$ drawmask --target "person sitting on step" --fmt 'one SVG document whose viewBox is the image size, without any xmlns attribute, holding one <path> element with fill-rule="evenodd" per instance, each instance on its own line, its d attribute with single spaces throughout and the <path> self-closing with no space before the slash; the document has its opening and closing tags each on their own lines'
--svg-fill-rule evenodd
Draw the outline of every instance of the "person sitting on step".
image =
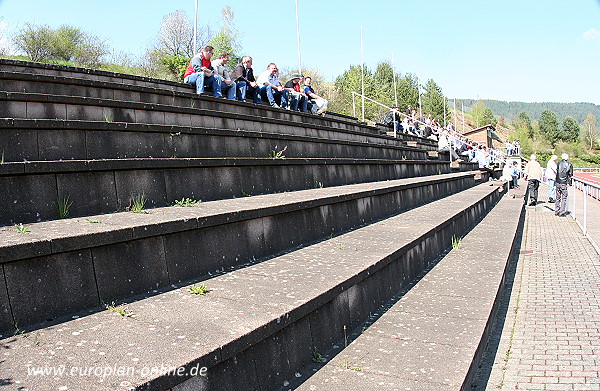
<svg viewBox="0 0 600 391">
<path fill-rule="evenodd" d="M 260 96 L 260 88 L 255 79 L 252 66 L 252 57 L 248 56 L 244 56 L 240 64 L 237 65 L 231 74 L 231 78 L 236 83 L 237 95 L 237 99 L 244 102 L 246 101 L 248 95 L 252 97 L 254 103 L 259 104 L 263 102 Z"/>
<path fill-rule="evenodd" d="M 308 98 L 308 110 L 313 114 L 320 115 L 324 116 L 326 111 L 327 111 L 328 101 L 320 96 L 316 94 L 312 86 L 312 78 L 307 76 L 304 80 L 304 91 Z"/>
<path fill-rule="evenodd" d="M 278 78 L 279 74 L 277 66 L 275 63 L 270 63 L 265 71 L 259 75 L 257 82 L 260 88 L 260 93 L 263 101 L 267 100 L 272 107 L 280 107 L 287 108 L 288 104 L 288 92 L 281 84 Z"/>
<path fill-rule="evenodd" d="M 214 69 L 215 73 L 215 77 L 219 80 L 221 88 L 222 93 L 227 91 L 227 99 L 235 100 L 236 90 L 236 84 L 233 80 L 232 82 L 229 72 L 225 66 L 229 60 L 229 53 L 223 51 L 219 56 L 217 60 L 212 61 L 211 65 Z"/>
<path fill-rule="evenodd" d="M 218 79 L 214 74 L 214 69 L 210 61 L 215 49 L 211 46 L 206 46 L 203 50 L 192 57 L 192 58 L 184 75 L 184 83 L 195 85 L 197 94 L 201 94 L 204 93 L 204 86 L 207 84 L 212 86 L 213 90 L 213 95 L 216 97 L 222 97 L 221 88 L 221 84 Z"/>
<path fill-rule="evenodd" d="M 290 106 L 291 110 L 305 112 L 307 111 L 308 99 L 303 89 L 301 88 L 300 83 L 304 78 L 302 74 L 292 74 L 291 79 L 283 86 L 288 92 L 290 99 Z"/>
</svg>

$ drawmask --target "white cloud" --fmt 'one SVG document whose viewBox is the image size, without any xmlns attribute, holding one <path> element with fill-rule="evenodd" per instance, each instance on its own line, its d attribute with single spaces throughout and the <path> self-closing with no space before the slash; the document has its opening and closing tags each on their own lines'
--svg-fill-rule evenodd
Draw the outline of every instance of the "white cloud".
<svg viewBox="0 0 600 391">
<path fill-rule="evenodd" d="M 582 35 L 584 39 L 595 40 L 600 40 L 600 31 L 596 30 L 595 28 L 591 28 L 582 34 Z"/>
</svg>

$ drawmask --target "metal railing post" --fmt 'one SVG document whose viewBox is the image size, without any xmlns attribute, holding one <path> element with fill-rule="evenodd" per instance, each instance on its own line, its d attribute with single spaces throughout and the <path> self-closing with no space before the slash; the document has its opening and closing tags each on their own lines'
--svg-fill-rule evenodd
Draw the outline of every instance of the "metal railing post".
<svg viewBox="0 0 600 391">
<path fill-rule="evenodd" d="M 574 220 L 577 220 L 576 215 L 576 200 L 575 191 L 577 190 L 576 181 L 573 182 L 572 197 L 573 198 L 572 209 L 571 214 Z M 567 199 L 567 206 L 568 204 L 568 197 Z"/>
<path fill-rule="evenodd" d="M 587 236 L 587 205 L 588 189 L 588 185 L 584 183 L 584 188 L 583 213 L 583 232 L 584 236 Z"/>
</svg>

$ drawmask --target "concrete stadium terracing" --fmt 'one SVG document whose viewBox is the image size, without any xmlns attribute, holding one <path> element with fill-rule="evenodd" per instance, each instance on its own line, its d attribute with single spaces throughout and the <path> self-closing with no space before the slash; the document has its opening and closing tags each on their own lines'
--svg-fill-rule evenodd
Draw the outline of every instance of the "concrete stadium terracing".
<svg viewBox="0 0 600 391">
<path fill-rule="evenodd" d="M 452 364 L 452 351 L 436 351 L 432 357 L 447 363 L 453 378 L 402 378 L 406 384 L 443 384 L 450 390 L 468 386 L 486 343 L 489 325 L 521 219 L 522 202 L 506 197 L 504 184 L 493 185 L 470 162 L 451 169 L 447 154 L 437 154 L 435 142 L 406 135 L 390 137 L 382 125 L 370 126 L 334 112 L 323 117 L 193 94 L 187 85 L 133 76 L 58 66 L 0 60 L 0 143 L 3 159 L 0 169 L 0 261 L 3 272 L 0 289 L 0 328 L 2 349 L 0 385 L 27 390 L 270 390 L 306 387 L 331 371 L 319 358 L 354 339 L 378 311 L 403 297 L 411 307 L 436 297 L 442 316 L 454 289 L 467 290 L 472 300 L 451 304 L 478 313 L 445 331 L 435 327 L 424 330 L 444 339 L 462 338 L 461 359 Z M 416 277 L 435 265 L 445 268 L 436 281 L 421 289 Z M 397 356 L 389 365 L 407 365 L 415 360 L 390 343 L 387 353 Z M 454 239 L 464 237 L 463 252 L 442 260 Z M 147 201 L 141 214 L 126 210 L 142 193 Z M 510 230 L 499 238 L 486 214 Z M 176 199 L 203 200 L 188 207 L 172 206 Z M 188 289 L 203 283 L 209 292 L 194 296 Z M 501 244 L 492 250 L 485 247 L 490 234 Z M 375 373 L 361 388 L 379 383 Z M 480 263 L 464 261 L 488 259 L 484 271 Z M 472 282 L 484 278 L 487 290 Z M 280 159 L 271 157 L 286 148 Z M 314 368 L 317 375 L 305 381 Z"/>
</svg>

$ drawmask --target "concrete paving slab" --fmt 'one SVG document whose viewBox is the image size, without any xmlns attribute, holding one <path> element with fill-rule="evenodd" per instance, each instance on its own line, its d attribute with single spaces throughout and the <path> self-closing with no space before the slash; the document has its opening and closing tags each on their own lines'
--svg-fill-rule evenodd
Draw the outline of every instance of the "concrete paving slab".
<svg viewBox="0 0 600 391">
<path fill-rule="evenodd" d="M 339 379 L 332 368 L 342 365 L 358 368 L 367 373 L 374 372 L 385 379 L 391 381 L 398 376 L 412 380 L 426 389 L 429 383 L 446 384 L 437 389 L 462 389 L 463 385 L 471 376 L 471 369 L 480 353 L 480 345 L 488 327 L 489 318 L 492 313 L 517 231 L 522 201 L 505 197 L 464 239 L 458 249 L 452 250 L 412 288 L 350 344 L 299 388 L 303 390 L 318 389 L 334 381 L 338 389 L 352 389 L 353 378 Z M 376 389 L 378 383 L 374 378 L 371 383 L 360 384 L 366 389 Z M 504 235 L 499 235 L 495 227 L 502 222 Z M 498 246 L 489 246 L 499 242 L 509 242 Z"/>
<path fill-rule="evenodd" d="M 108 366 L 134 367 L 134 373 L 122 377 L 115 374 L 104 379 L 106 389 L 125 389 L 123 385 L 140 384 L 151 379 L 141 371 L 163 365 L 169 367 L 203 365 L 210 367 L 225 358 L 238 353 L 261 336 L 276 332 L 296 310 L 301 317 L 300 307 L 313 305 L 327 295 L 329 287 L 338 286 L 346 280 L 361 281 L 371 274 L 370 267 L 385 258 L 385 249 L 379 240 L 371 241 L 364 231 L 380 232 L 385 226 L 375 224 L 317 244 L 260 264 L 206 280 L 209 291 L 208 296 L 192 296 L 182 288 L 141 299 L 124 307 L 135 315 L 125 318 L 109 310 L 39 330 L 39 346 L 27 338 L 11 340 L 12 345 L 26 345 L 23 349 L 41 348 L 54 352 L 52 362 L 63 363 L 75 362 L 78 367 Z M 425 232 L 432 230 L 442 217 L 451 218 L 456 212 L 442 206 L 458 197 L 466 206 L 494 191 L 487 188 L 475 188 L 411 211 L 391 219 L 400 222 L 405 218 L 413 219 L 432 209 L 443 211 L 434 218 L 424 219 L 419 229 Z M 35 388 L 43 381 L 57 385 L 65 379 L 31 378 L 23 371 L 26 362 L 40 366 L 47 365 L 46 355 L 26 356 L 12 354 L 0 365 L 3 373 L 10 373 L 13 379 Z M 184 380 L 155 375 L 157 387 L 171 387 Z M 97 377 L 89 376 L 85 379 L 96 386 L 100 384 Z M 338 239 L 343 245 L 347 239 L 348 248 L 339 248 Z M 300 252 L 306 254 L 305 259 L 299 257 Z M 398 241 L 404 240 L 391 232 Z"/>
<path fill-rule="evenodd" d="M 422 380 L 418 381 L 397 377 L 380 375 L 364 370 L 359 371 L 355 369 L 336 366 L 327 366 L 322 369 L 323 373 L 323 380 L 321 383 L 308 385 L 304 384 L 295 389 L 299 391 L 320 391 L 343 390 L 353 391 L 363 390 L 400 391 L 429 391 L 454 390 L 450 384 L 434 383 Z"/>
<path fill-rule="evenodd" d="M 513 262 L 513 277 L 508 281 L 512 287 L 504 299 L 504 304 L 492 332 L 494 343 L 490 343 L 485 353 L 482 367 L 474 380 L 472 389 L 477 391 L 502 389 L 507 390 L 537 389 L 554 390 L 599 390 L 598 375 L 599 367 L 597 343 L 600 320 L 598 288 L 600 281 L 599 265 L 600 256 L 570 217 L 562 218 L 554 215 L 554 205 L 547 202 L 546 187 L 541 185 L 538 206 L 526 208 L 523 242 Z"/>
</svg>

